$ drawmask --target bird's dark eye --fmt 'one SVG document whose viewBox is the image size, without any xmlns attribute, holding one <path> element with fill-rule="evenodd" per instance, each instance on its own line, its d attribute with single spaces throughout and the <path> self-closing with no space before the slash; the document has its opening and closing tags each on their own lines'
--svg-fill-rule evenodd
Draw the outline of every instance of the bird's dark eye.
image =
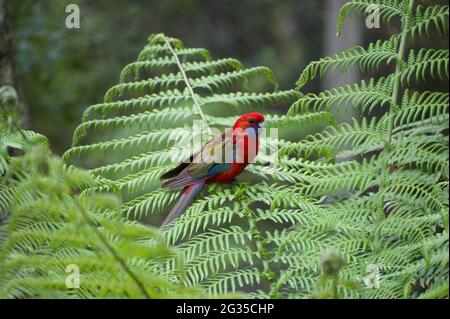
<svg viewBox="0 0 450 319">
<path fill-rule="evenodd" d="M 248 119 L 249 124 L 250 123 L 254 123 L 256 121 L 253 119 Z"/>
</svg>

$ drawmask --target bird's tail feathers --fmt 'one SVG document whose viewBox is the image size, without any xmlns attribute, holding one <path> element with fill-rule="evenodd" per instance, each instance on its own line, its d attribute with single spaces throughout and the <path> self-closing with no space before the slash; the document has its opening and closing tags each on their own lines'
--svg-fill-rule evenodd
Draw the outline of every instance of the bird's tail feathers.
<svg viewBox="0 0 450 319">
<path fill-rule="evenodd" d="M 205 185 L 204 181 L 184 187 L 179 199 L 166 218 L 160 227 L 163 227 L 169 224 L 184 213 L 188 207 L 196 197 Z"/>
</svg>

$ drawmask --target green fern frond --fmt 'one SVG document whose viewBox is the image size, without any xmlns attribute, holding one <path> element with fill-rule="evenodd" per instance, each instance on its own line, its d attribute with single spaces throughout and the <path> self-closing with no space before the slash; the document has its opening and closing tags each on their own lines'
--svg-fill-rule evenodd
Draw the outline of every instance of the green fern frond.
<svg viewBox="0 0 450 319">
<path fill-rule="evenodd" d="M 169 295 L 201 293 L 201 290 L 190 288 L 184 289 L 181 283 L 169 282 L 143 261 L 166 255 L 170 256 L 174 253 L 163 243 L 162 238 L 156 231 L 148 227 L 121 219 L 119 214 L 120 203 L 117 198 L 110 195 L 73 196 L 74 190 L 71 186 L 79 183 L 80 173 L 73 169 L 66 169 L 58 159 L 48 157 L 48 152 L 33 149 L 20 158 L 14 158 L 12 167 L 19 167 L 23 174 L 18 180 L 8 221 L 0 229 L 3 235 L 0 239 L 0 296 L 11 298 L 53 297 L 61 298 L 118 297 L 140 298 L 145 297 L 161 297 Z M 81 276 L 81 286 L 70 288 L 70 269 L 79 269 Z M 143 245 L 138 242 L 141 237 L 153 238 L 154 245 Z"/>
<path fill-rule="evenodd" d="M 337 25 L 337 34 L 340 35 L 342 31 L 342 26 L 348 14 L 352 11 L 364 16 L 368 9 L 373 8 L 377 8 L 379 11 L 381 16 L 386 23 L 390 22 L 392 18 L 396 17 L 405 18 L 407 15 L 408 10 L 405 1 L 399 0 L 353 0 L 344 4 L 339 13 Z"/>
<path fill-rule="evenodd" d="M 332 57 L 325 57 L 318 61 L 309 64 L 305 70 L 302 73 L 296 84 L 296 89 L 301 89 L 306 83 L 315 78 L 322 78 L 326 72 L 331 73 L 345 71 L 357 64 L 363 72 L 379 69 L 382 63 L 389 64 L 397 59 L 397 53 L 399 42 L 398 37 L 394 37 L 387 41 L 378 40 L 378 41 L 369 45 L 367 49 L 360 46 L 357 46 L 342 52 Z"/>
<path fill-rule="evenodd" d="M 434 79 L 437 78 L 443 80 L 449 78 L 449 50 L 422 49 L 417 52 L 413 50 L 410 53 L 404 69 L 399 75 L 403 83 L 410 83 L 413 77 L 418 82 L 425 81 L 427 76 L 429 76 Z"/>
<path fill-rule="evenodd" d="M 116 192 L 123 201 L 119 215 L 128 219 L 154 222 L 156 215 L 165 213 L 178 194 L 160 188 L 158 177 L 172 167 L 174 155 L 181 159 L 188 154 L 174 143 L 169 134 L 173 129 L 186 137 L 185 144 L 197 139 L 191 126 L 192 120 L 200 120 L 210 128 L 224 128 L 233 124 L 237 112 L 270 110 L 274 108 L 290 106 L 289 115 L 266 114 L 267 129 L 278 128 L 280 137 L 262 137 L 261 146 L 279 151 L 273 154 L 260 154 L 239 183 L 232 185 L 210 185 L 179 219 L 161 230 L 164 242 L 174 247 L 178 254 L 154 259 L 145 265 L 171 282 L 180 282 L 185 286 L 200 286 L 213 296 L 244 290 L 252 297 L 358 297 L 393 298 L 418 297 L 428 290 L 432 296 L 444 293 L 442 282 L 448 281 L 448 274 L 439 270 L 438 263 L 449 265 L 441 253 L 448 236 L 448 159 L 448 92 L 418 92 L 410 87 L 409 79 L 418 76 L 420 81 L 429 77 L 447 78 L 448 52 L 432 49 L 412 50 L 406 60 L 405 42 L 416 34 L 429 35 L 432 26 L 442 32 L 447 7 L 415 8 L 410 2 L 387 0 L 355 0 L 347 3 L 340 12 L 338 31 L 350 10 L 363 14 L 370 5 L 377 5 L 386 23 L 395 17 L 400 17 L 402 30 L 387 41 L 377 41 L 367 48 L 357 47 L 310 64 L 300 76 L 298 87 L 329 72 L 346 70 L 357 65 L 364 72 L 375 72 L 383 65 L 395 64 L 396 71 L 388 75 L 316 94 L 277 90 L 275 78 L 269 69 L 262 67 L 246 68 L 235 59 L 213 60 L 206 50 L 188 49 L 178 40 L 160 34 L 152 36 L 137 60 L 123 70 L 120 83 L 109 90 L 104 102 L 88 109 L 74 135 L 74 145 L 63 157 L 70 163 L 88 163 L 96 183 L 83 193 Z M 337 271 L 335 292 L 320 263 L 320 256 L 332 247 L 339 252 L 346 264 Z M 389 109 L 385 115 L 354 119 L 352 123 L 334 124 L 333 111 L 349 104 L 364 114 Z M 383 277 L 380 289 L 370 289 L 364 286 L 367 265 L 377 264 Z M 314 133 L 304 139 L 298 132 L 299 128 L 314 127 Z M 155 239 L 149 236 L 140 239 L 139 243 L 154 244 Z"/>
<path fill-rule="evenodd" d="M 436 5 L 425 7 L 418 5 L 414 16 L 410 26 L 407 32 L 410 32 L 413 39 L 416 35 L 421 36 L 426 36 L 431 37 L 431 30 L 432 25 L 440 36 L 447 34 L 447 26 L 449 14 L 449 6 L 447 5 L 439 6 L 441 5 Z"/>
<path fill-rule="evenodd" d="M 290 109 L 288 113 L 290 115 L 294 115 L 298 113 L 325 111 L 331 111 L 334 106 L 341 105 L 352 105 L 354 108 L 359 107 L 362 112 L 371 112 L 374 108 L 389 105 L 393 84 L 393 78 L 390 76 L 386 78 L 374 79 L 370 79 L 369 82 L 363 81 L 359 84 L 349 85 L 325 91 L 318 94 L 309 93 L 300 98 Z"/>
<path fill-rule="evenodd" d="M 341 10 L 338 25 L 339 33 L 347 14 L 352 10 L 363 15 L 369 7 L 378 8 L 387 24 L 394 16 L 401 19 L 401 31 L 386 42 L 378 41 L 379 47 L 355 48 L 310 64 L 301 75 L 298 84 L 299 89 L 313 78 L 321 76 L 328 70 L 343 70 L 367 58 L 373 49 L 373 66 L 369 63 L 359 68 L 364 72 L 378 70 L 378 61 L 395 63 L 395 71 L 381 80 L 387 84 L 375 88 L 376 79 L 371 80 L 372 85 L 351 85 L 315 94 L 305 94 L 291 107 L 289 115 L 329 110 L 336 106 L 351 105 L 365 114 L 360 120 L 350 124 L 333 125 L 322 132 L 311 135 L 303 140 L 283 143 L 280 153 L 291 157 L 292 174 L 303 174 L 301 193 L 320 200 L 322 213 L 316 215 L 317 220 L 304 220 L 297 227 L 267 235 L 279 248 L 274 261 L 288 266 L 280 274 L 275 286 L 279 292 L 287 292 L 288 296 L 305 297 L 314 285 L 312 297 L 343 297 L 393 298 L 448 297 L 448 254 L 441 253 L 448 248 L 448 190 L 449 186 L 448 143 L 448 92 L 417 91 L 410 87 L 413 79 L 420 84 L 431 78 L 442 80 L 448 79 L 448 51 L 429 48 L 413 49 L 407 55 L 406 42 L 419 36 L 431 36 L 432 27 L 441 35 L 446 33 L 448 20 L 448 6 L 415 6 L 413 1 L 356 1 L 348 1 Z M 344 257 L 347 265 L 333 274 L 334 281 L 326 280 L 326 274 L 320 274 L 317 249 L 323 251 L 332 246 Z M 356 280 L 362 283 L 367 274 L 364 270 L 368 265 L 376 265 L 381 275 L 380 287 L 370 289 L 362 286 L 355 290 L 352 283 Z M 398 40 L 391 59 L 374 49 Z M 382 116 L 368 117 L 367 113 L 380 107 L 389 108 Z M 300 161 L 294 159 L 301 156 L 310 160 Z"/>
</svg>

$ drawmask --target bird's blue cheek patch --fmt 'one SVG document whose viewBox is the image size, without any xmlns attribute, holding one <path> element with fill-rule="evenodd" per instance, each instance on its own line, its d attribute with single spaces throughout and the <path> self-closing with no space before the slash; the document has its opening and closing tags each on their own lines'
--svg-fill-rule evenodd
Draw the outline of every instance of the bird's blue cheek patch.
<svg viewBox="0 0 450 319">
<path fill-rule="evenodd" d="M 257 136 L 257 132 L 255 128 L 251 127 L 245 130 L 245 135 L 246 135 L 251 138 L 256 138 Z"/>
</svg>

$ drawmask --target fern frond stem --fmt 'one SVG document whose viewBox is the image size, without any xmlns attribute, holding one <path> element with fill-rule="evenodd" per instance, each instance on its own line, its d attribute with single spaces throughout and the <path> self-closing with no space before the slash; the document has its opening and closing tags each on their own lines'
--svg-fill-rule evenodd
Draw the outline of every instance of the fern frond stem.
<svg viewBox="0 0 450 319">
<path fill-rule="evenodd" d="M 269 296 L 274 299 L 276 298 L 280 298 L 280 291 L 282 287 L 285 283 L 290 275 L 292 275 L 292 271 L 288 271 L 290 270 L 281 272 L 278 278 L 272 286 L 270 293 L 269 291 Z"/>
<path fill-rule="evenodd" d="M 115 260 L 119 263 L 122 268 L 130 277 L 134 282 L 145 298 L 152 299 L 146 290 L 144 285 L 137 276 L 130 268 L 126 263 L 119 255 L 115 249 L 109 243 L 105 236 L 101 233 L 93 222 L 89 217 L 82 207 L 77 202 L 77 206 L 82 216 L 85 221 L 91 228 L 106 248 L 111 254 Z"/>
<path fill-rule="evenodd" d="M 270 267 L 269 259 L 267 257 L 267 250 L 265 247 L 263 240 L 263 235 L 258 229 L 256 225 L 252 211 L 250 211 L 248 215 L 249 225 L 249 232 L 251 235 L 253 241 L 255 242 L 257 250 L 257 255 L 260 259 L 263 267 L 262 277 L 270 283 L 271 295 L 272 293 L 272 285 L 274 278 L 274 274 Z"/>
<path fill-rule="evenodd" d="M 186 86 L 197 110 L 197 111 L 201 117 L 207 128 L 208 134 L 212 136 L 212 133 L 205 115 L 204 114 L 201 108 L 201 106 L 197 98 L 197 96 L 193 90 L 185 71 L 181 63 L 177 54 L 171 45 L 166 36 L 164 36 L 164 40 L 166 45 L 174 57 L 174 58 L 182 76 Z"/>
<path fill-rule="evenodd" d="M 408 29 L 408 20 L 411 16 L 409 13 L 412 12 L 414 4 L 414 0 L 409 0 L 409 12 L 405 17 L 405 21 L 402 21 L 402 29 L 400 42 L 397 57 L 394 81 L 392 93 L 391 104 L 389 109 L 388 124 L 384 146 L 384 158 L 381 169 L 379 185 L 380 199 L 380 206 L 381 216 L 384 216 L 384 197 L 383 193 L 385 188 L 386 176 L 389 168 L 387 167 L 388 159 L 392 146 L 392 140 L 394 121 L 394 115 L 398 110 L 397 104 L 399 99 L 401 83 L 400 74 L 402 70 L 402 63 L 404 62 L 406 54 L 406 42 L 408 33 L 404 31 Z"/>
</svg>

